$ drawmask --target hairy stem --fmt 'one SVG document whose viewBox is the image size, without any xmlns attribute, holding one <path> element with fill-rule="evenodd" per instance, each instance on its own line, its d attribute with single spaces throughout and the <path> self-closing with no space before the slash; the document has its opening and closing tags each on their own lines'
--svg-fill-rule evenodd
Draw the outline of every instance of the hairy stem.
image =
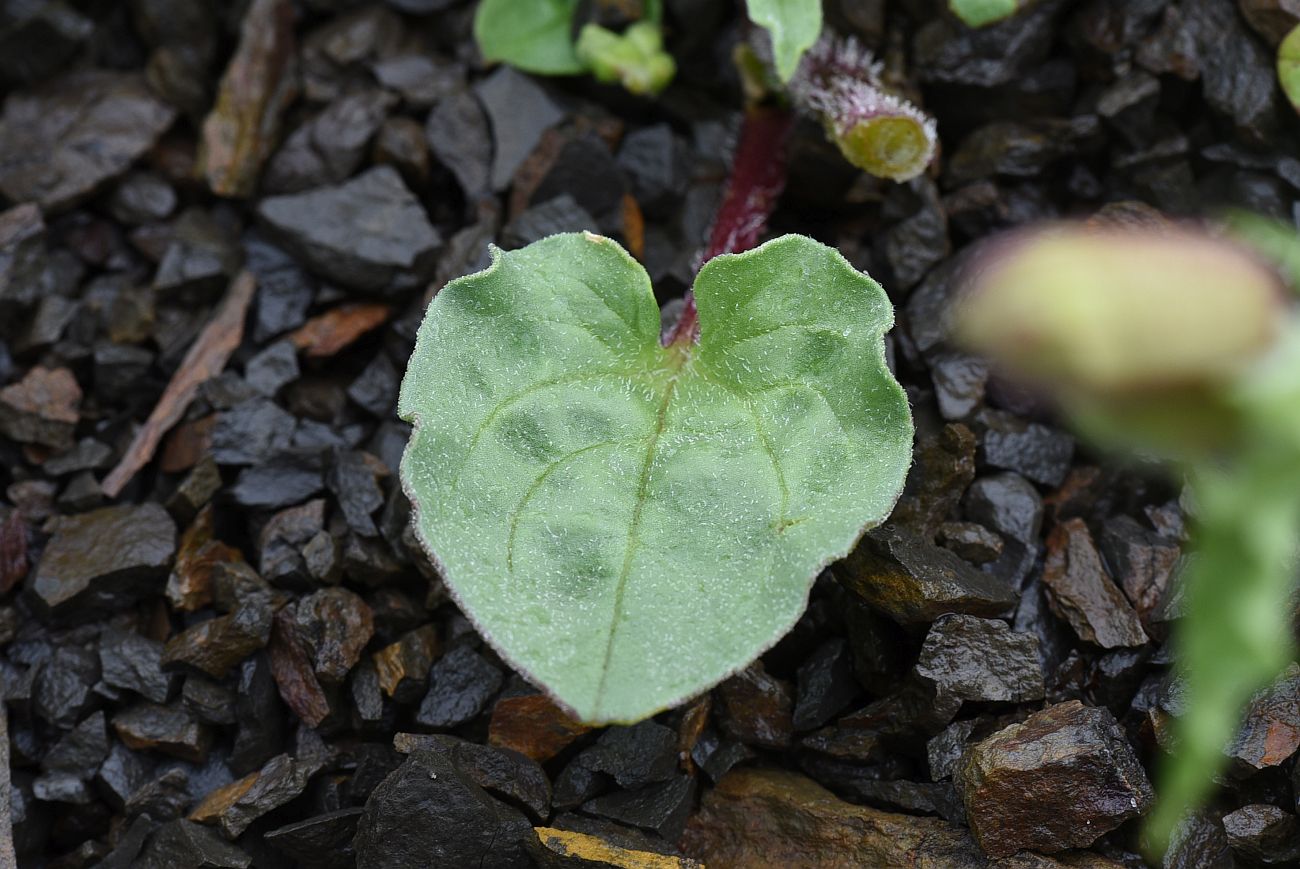
<svg viewBox="0 0 1300 869">
<path fill-rule="evenodd" d="M 787 142 L 793 123 L 793 113 L 781 108 L 750 108 L 746 112 L 726 192 L 714 222 L 709 243 L 700 265 L 720 254 L 742 252 L 755 247 L 786 183 Z M 693 343 L 698 340 L 698 319 L 693 293 L 689 292 L 685 295 L 686 305 L 676 326 L 667 341 L 667 345 Z"/>
</svg>

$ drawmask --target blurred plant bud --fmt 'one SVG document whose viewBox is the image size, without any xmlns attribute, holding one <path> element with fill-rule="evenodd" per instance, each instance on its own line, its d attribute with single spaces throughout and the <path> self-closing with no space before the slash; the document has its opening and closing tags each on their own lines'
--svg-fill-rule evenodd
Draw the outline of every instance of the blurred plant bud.
<svg viewBox="0 0 1300 869">
<path fill-rule="evenodd" d="M 621 35 L 596 24 L 587 24 L 581 30 L 575 48 L 579 60 L 587 66 L 598 80 L 609 83 L 620 83 L 629 92 L 640 95 L 655 95 L 670 83 L 676 72 L 675 60 L 663 48 L 662 34 L 659 25 L 651 21 L 640 21 L 629 26 Z"/>
<path fill-rule="evenodd" d="M 1136 229 L 1064 225 L 1012 237 L 985 254 L 958 306 L 954 329 L 960 342 L 994 360 L 1010 374 L 1059 390 L 1097 395 L 1120 395 L 1156 389 L 1214 386 L 1233 380 L 1276 344 L 1286 310 L 1282 287 L 1276 275 L 1241 247 L 1202 232 L 1180 228 Z"/>
<path fill-rule="evenodd" d="M 1104 443 L 1121 443 L 1180 457 L 1227 443 L 1243 425 L 1234 394 L 1244 374 L 1276 347 L 1288 321 L 1285 295 L 1277 275 L 1243 247 L 1200 231 L 1173 226 L 1123 227 L 1070 224 L 1014 235 L 992 246 L 978 261 L 954 311 L 953 334 L 964 346 L 989 358 L 1007 374 L 1054 394 L 1084 431 Z"/>
</svg>

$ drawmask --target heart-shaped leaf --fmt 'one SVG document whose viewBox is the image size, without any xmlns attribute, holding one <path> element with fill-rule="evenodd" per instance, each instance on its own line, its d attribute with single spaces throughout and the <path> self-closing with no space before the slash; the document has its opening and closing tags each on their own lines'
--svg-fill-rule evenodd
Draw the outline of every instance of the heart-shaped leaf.
<svg viewBox="0 0 1300 869">
<path fill-rule="evenodd" d="M 886 518 L 900 491 L 911 457 L 912 426 L 906 396 L 885 365 L 882 334 L 892 324 L 892 307 L 877 283 L 851 267 L 836 251 L 805 237 L 786 236 L 745 254 L 718 256 L 703 267 L 695 286 L 701 335 L 698 344 L 660 345 L 660 316 L 645 271 L 612 240 L 586 233 L 557 235 L 512 252 L 495 251 L 488 270 L 448 283 L 429 307 L 401 389 L 400 414 L 416 425 L 401 466 L 404 485 L 417 511 L 416 529 L 464 611 L 504 658 L 587 722 L 636 721 L 699 693 L 751 661 L 795 624 L 819 569 L 848 552 L 863 531 Z"/>
</svg>

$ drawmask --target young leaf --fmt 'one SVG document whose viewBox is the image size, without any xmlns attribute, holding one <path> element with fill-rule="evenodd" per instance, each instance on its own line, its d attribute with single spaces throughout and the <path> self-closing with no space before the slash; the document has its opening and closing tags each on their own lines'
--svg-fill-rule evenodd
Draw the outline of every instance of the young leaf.
<svg viewBox="0 0 1300 869">
<path fill-rule="evenodd" d="M 805 237 L 785 236 L 744 254 L 718 256 L 703 267 L 694 288 L 701 332 L 698 344 L 660 345 L 660 317 L 646 272 L 614 241 L 587 233 L 556 235 L 514 252 L 495 251 L 488 270 L 448 283 L 429 307 L 402 387 L 399 412 L 416 426 L 402 463 L 403 485 L 416 508 L 418 533 L 462 608 L 501 655 L 587 722 L 636 721 L 699 693 L 751 661 L 789 629 L 804 609 L 810 583 L 824 565 L 848 553 L 863 531 L 886 518 L 900 491 L 911 457 L 912 426 L 906 396 L 885 365 L 882 336 L 892 323 L 892 306 L 878 284 L 852 268 L 836 251 Z"/>
<path fill-rule="evenodd" d="M 576 45 L 576 54 L 597 79 L 603 82 L 619 82 L 631 93 L 639 95 L 653 95 L 659 92 L 671 82 L 676 70 L 674 59 L 664 50 L 660 25 L 646 19 L 630 25 L 623 34 L 617 34 L 597 24 L 588 24 L 583 27 Z"/>
<path fill-rule="evenodd" d="M 1279 45 L 1276 64 L 1279 81 L 1289 101 L 1300 112 L 1300 25 L 1291 30 Z"/>
<path fill-rule="evenodd" d="M 578 74 L 586 69 L 575 53 L 572 30 L 573 22 L 580 0 L 482 0 L 475 14 L 474 35 L 485 60 L 500 61 L 529 72 L 554 75 Z"/>
<path fill-rule="evenodd" d="M 750 19 L 770 32 L 776 68 L 781 79 L 787 83 L 793 77 L 803 54 L 816 42 L 822 27 L 821 0 L 746 0 Z"/>
<path fill-rule="evenodd" d="M 982 27 L 1011 16 L 1026 4 L 1026 0 L 949 0 L 949 7 L 964 23 L 971 27 Z"/>
</svg>

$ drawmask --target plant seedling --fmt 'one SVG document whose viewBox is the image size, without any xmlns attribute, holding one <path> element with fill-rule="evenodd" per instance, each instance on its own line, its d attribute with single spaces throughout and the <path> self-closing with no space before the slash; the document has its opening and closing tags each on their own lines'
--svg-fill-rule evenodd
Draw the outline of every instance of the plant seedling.
<svg viewBox="0 0 1300 869">
<path fill-rule="evenodd" d="M 789 630 L 804 609 L 812 581 L 824 566 L 848 553 L 864 530 L 886 519 L 900 492 L 911 457 L 912 426 L 906 397 L 884 363 L 883 334 L 892 324 L 892 306 L 880 287 L 830 248 L 802 236 L 784 236 L 746 253 L 719 256 L 705 263 L 694 284 L 699 339 L 689 327 L 664 346 L 659 315 L 646 271 L 613 241 L 588 233 L 556 235 L 510 253 L 494 249 L 489 269 L 449 283 L 430 304 L 402 388 L 398 412 L 416 426 L 402 463 L 403 484 L 416 510 L 416 528 L 459 604 L 501 656 L 588 723 L 635 722 L 703 691 L 745 666 Z"/>
<path fill-rule="evenodd" d="M 1011 16 L 1027 5 L 1030 0 L 949 0 L 948 4 L 951 11 L 968 26 L 976 28 L 986 26 Z"/>
<path fill-rule="evenodd" d="M 968 346 L 1054 394 L 1079 427 L 1101 444 L 1164 457 L 1178 464 L 1188 482 L 1193 506 L 1193 558 L 1181 576 L 1186 612 L 1174 638 L 1186 712 L 1173 724 L 1172 749 L 1160 782 L 1160 802 L 1146 826 L 1152 852 L 1162 853 L 1178 823 L 1210 793 L 1247 701 L 1295 659 L 1292 628 L 1295 555 L 1300 541 L 1300 322 L 1287 304 L 1278 274 L 1242 246 L 1204 232 L 1162 225 L 1143 229 L 1068 226 L 1033 232 L 992 249 L 957 312 L 957 333 Z M 1293 231 L 1253 220 L 1237 222 L 1237 232 L 1285 274 L 1293 276 L 1300 244 Z"/>
</svg>

